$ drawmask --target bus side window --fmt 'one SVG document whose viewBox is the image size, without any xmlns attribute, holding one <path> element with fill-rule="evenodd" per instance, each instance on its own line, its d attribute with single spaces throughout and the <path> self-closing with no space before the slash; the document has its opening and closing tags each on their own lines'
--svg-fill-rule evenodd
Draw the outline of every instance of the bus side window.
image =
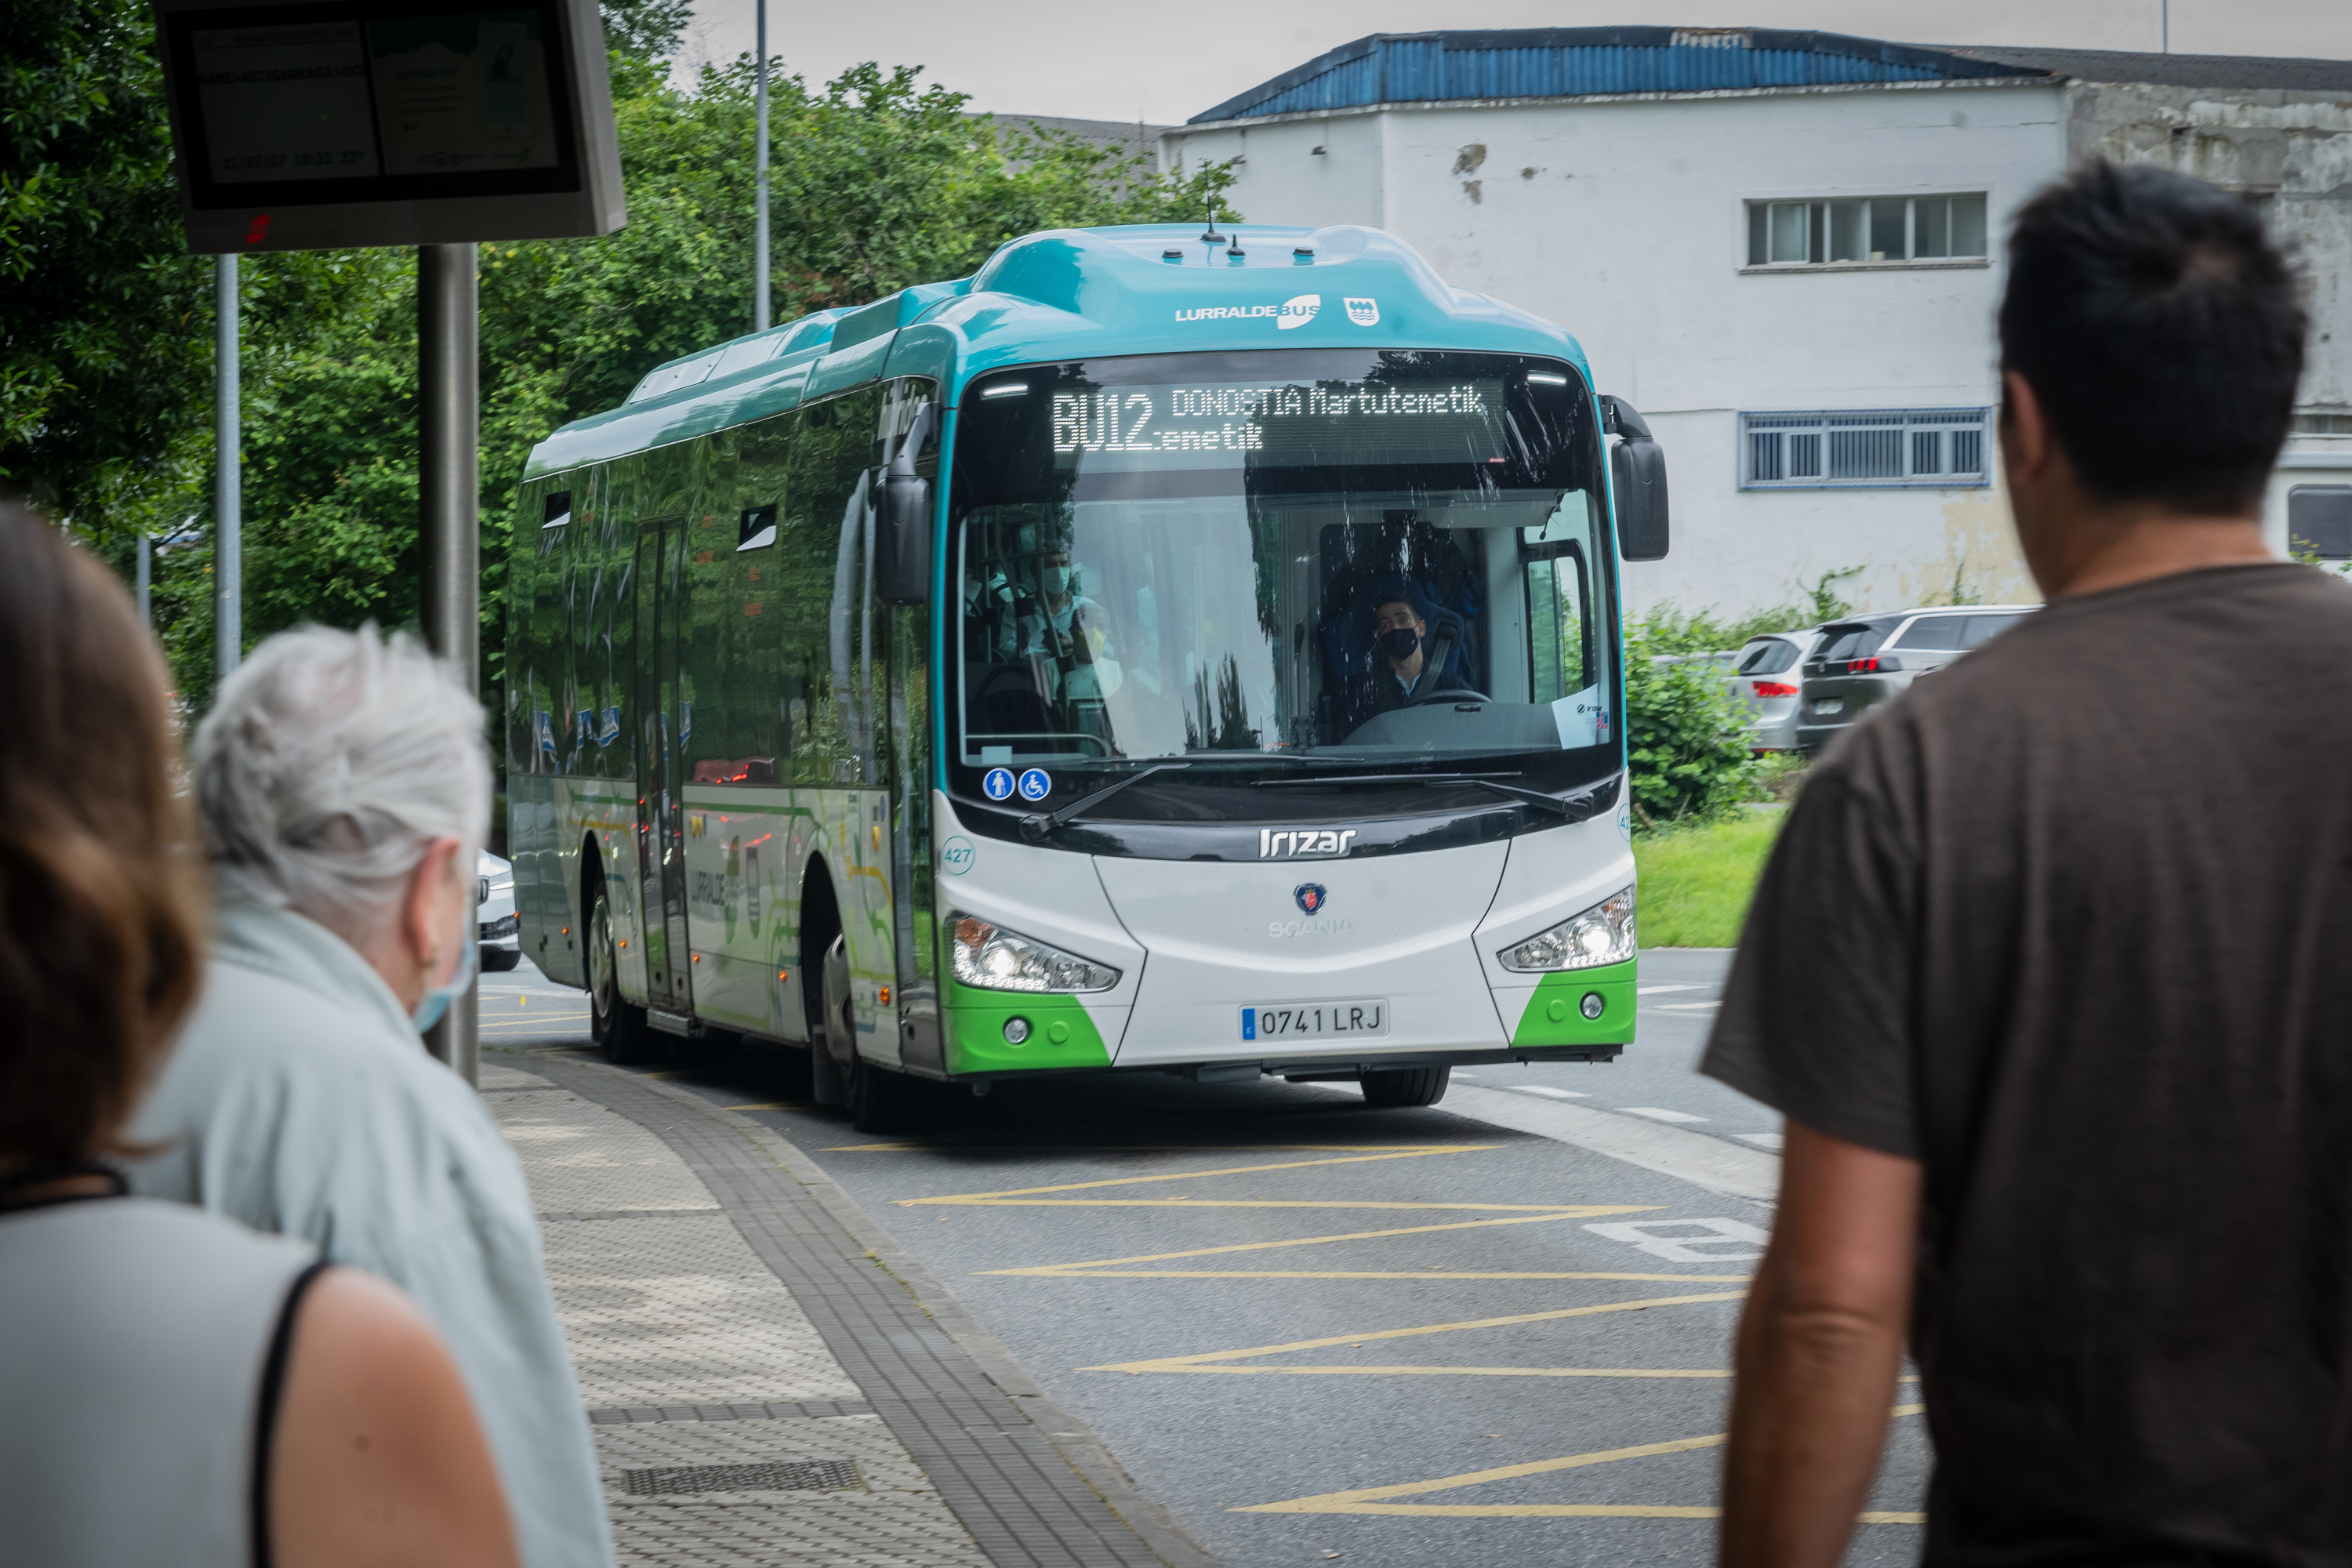
<svg viewBox="0 0 2352 1568">
<path fill-rule="evenodd" d="M 864 640 L 874 636 L 867 551 L 872 483 L 869 462 L 875 447 L 881 392 L 868 388 L 806 406 L 792 442 L 783 500 L 785 522 L 780 535 L 791 541 L 777 561 L 793 583 L 784 660 L 804 673 L 807 721 L 795 736 L 796 774 L 805 783 L 839 784 L 870 780 L 870 676 L 880 661 Z"/>
</svg>

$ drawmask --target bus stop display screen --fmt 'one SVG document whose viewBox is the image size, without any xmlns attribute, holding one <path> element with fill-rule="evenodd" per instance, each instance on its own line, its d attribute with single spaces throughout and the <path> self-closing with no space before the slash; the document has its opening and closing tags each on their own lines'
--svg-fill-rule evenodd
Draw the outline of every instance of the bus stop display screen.
<svg viewBox="0 0 2352 1568">
<path fill-rule="evenodd" d="M 269 14 L 178 13 L 170 18 L 183 82 L 194 87 L 190 174 L 198 207 L 397 199 L 456 194 L 492 195 L 571 190 L 578 184 L 560 69 L 550 68 L 558 34 L 551 16 L 537 9 L 487 9 L 432 15 L 320 16 L 344 8 L 308 6 Z"/>
<path fill-rule="evenodd" d="M 193 37 L 195 76 L 213 179 L 218 183 L 366 178 L 385 174 L 552 168 L 558 162 L 540 18 L 521 10 L 429 19 L 198 30 Z M 289 130 L 305 124 L 310 133 L 289 136 Z M 300 114 L 289 114 L 289 100 L 299 101 Z"/>
</svg>

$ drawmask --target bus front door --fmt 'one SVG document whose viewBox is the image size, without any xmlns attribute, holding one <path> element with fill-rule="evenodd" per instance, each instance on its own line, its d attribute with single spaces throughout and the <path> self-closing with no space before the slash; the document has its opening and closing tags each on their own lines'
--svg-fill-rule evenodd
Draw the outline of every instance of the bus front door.
<svg viewBox="0 0 2352 1568">
<path fill-rule="evenodd" d="M 635 566 L 635 679 L 639 719 L 636 818 L 645 964 L 650 1005 L 683 1013 L 691 1002 L 685 959 L 688 950 L 683 809 L 679 773 L 691 709 L 680 700 L 679 640 L 685 621 L 684 519 L 671 518 L 639 524 Z"/>
</svg>

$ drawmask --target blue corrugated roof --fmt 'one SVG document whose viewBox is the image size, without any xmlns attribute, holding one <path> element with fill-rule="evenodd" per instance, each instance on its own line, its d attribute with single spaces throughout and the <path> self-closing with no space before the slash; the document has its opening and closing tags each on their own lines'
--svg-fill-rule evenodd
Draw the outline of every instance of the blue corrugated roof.
<svg viewBox="0 0 2352 1568">
<path fill-rule="evenodd" d="M 1630 26 L 1375 34 L 1347 44 L 1192 118 L 1195 123 L 1393 102 L 1705 90 L 2047 75 L 2030 67 L 1833 33 L 1758 28 L 1710 29 Z"/>
</svg>

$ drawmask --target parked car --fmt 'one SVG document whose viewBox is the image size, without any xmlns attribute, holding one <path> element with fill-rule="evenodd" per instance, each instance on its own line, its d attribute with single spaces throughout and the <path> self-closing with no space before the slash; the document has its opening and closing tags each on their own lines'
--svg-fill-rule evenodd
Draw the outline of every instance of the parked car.
<svg viewBox="0 0 2352 1568">
<path fill-rule="evenodd" d="M 1937 670 L 2014 626 L 2038 605 L 1984 605 L 1924 608 L 1851 618 L 1822 626 L 1819 641 L 1803 663 L 1796 744 L 1807 752 L 1817 751 L 1876 707 L 1896 696 L 1919 676 Z"/>
<path fill-rule="evenodd" d="M 509 861 L 484 849 L 478 856 L 478 921 L 480 968 L 487 973 L 515 970 L 521 959 L 512 865 Z"/>
<path fill-rule="evenodd" d="M 1801 694 L 1801 664 L 1821 637 L 1818 627 L 1753 636 L 1737 653 L 1728 683 L 1731 696 L 1749 710 L 1749 745 L 1755 753 L 1796 749 Z"/>
</svg>

